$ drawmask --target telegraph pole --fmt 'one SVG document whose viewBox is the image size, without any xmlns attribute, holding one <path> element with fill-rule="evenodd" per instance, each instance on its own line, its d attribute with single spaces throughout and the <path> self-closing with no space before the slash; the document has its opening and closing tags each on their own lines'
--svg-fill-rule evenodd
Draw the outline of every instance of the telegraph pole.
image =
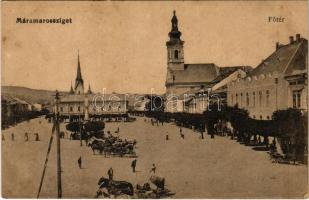
<svg viewBox="0 0 309 200">
<path fill-rule="evenodd" d="M 57 137 L 57 178 L 58 194 L 58 198 L 62 198 L 62 190 L 61 173 L 61 160 L 60 137 L 59 119 L 59 116 L 58 105 L 60 97 L 59 98 L 59 93 L 56 89 L 55 102 L 56 105 L 55 110 L 55 122 L 54 120 L 55 126 Z"/>
<path fill-rule="evenodd" d="M 80 132 L 80 146 L 82 146 L 82 127 L 81 127 L 82 125 L 81 125 L 81 117 L 79 112 L 79 132 Z M 80 111 L 79 111 L 80 112 Z"/>
</svg>

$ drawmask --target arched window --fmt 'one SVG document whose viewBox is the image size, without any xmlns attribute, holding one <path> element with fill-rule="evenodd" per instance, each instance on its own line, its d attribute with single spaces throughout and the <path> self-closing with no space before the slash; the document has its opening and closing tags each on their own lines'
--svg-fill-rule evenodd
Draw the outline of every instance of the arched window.
<svg viewBox="0 0 309 200">
<path fill-rule="evenodd" d="M 174 55 L 175 55 L 175 59 L 178 59 L 178 50 L 175 50 Z"/>
<path fill-rule="evenodd" d="M 262 104 L 262 91 L 259 91 L 259 105 L 261 108 Z"/>
</svg>

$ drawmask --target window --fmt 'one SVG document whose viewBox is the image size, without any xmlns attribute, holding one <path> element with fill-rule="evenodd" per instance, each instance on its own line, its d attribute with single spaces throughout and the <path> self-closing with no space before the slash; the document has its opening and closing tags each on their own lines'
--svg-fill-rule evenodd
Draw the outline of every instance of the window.
<svg viewBox="0 0 309 200">
<path fill-rule="evenodd" d="M 244 105 L 243 104 L 243 94 L 241 92 L 240 99 L 240 106 Z"/>
<path fill-rule="evenodd" d="M 175 59 L 178 59 L 178 50 L 175 50 L 174 55 L 175 53 Z"/>
<path fill-rule="evenodd" d="M 73 111 L 73 107 L 70 107 L 70 111 L 72 112 Z"/>
<path fill-rule="evenodd" d="M 256 99 L 255 92 L 253 92 L 253 106 L 255 106 Z"/>
<path fill-rule="evenodd" d="M 271 117 L 267 116 L 267 120 L 271 119 L 269 118 Z"/>
<path fill-rule="evenodd" d="M 262 91 L 259 91 L 259 105 L 261 108 L 262 104 Z"/>
<path fill-rule="evenodd" d="M 236 104 L 238 104 L 238 94 L 236 94 Z"/>
<path fill-rule="evenodd" d="M 249 106 L 249 102 L 250 104 L 249 99 L 249 95 L 250 94 L 246 93 L 246 104 L 248 108 Z"/>
<path fill-rule="evenodd" d="M 299 90 L 295 91 L 293 91 L 293 108 L 300 108 L 301 106 L 301 91 Z"/>
<path fill-rule="evenodd" d="M 263 118 L 261 114 L 260 117 L 261 121 Z"/>
<path fill-rule="evenodd" d="M 269 96 L 270 98 L 269 90 L 266 90 L 266 106 L 269 106 Z"/>
<path fill-rule="evenodd" d="M 255 117 L 257 116 L 253 115 L 253 119 L 257 118 Z"/>
<path fill-rule="evenodd" d="M 78 111 L 80 111 L 80 106 L 78 106 Z"/>
<path fill-rule="evenodd" d="M 60 107 L 60 111 L 63 112 L 63 107 Z"/>
</svg>

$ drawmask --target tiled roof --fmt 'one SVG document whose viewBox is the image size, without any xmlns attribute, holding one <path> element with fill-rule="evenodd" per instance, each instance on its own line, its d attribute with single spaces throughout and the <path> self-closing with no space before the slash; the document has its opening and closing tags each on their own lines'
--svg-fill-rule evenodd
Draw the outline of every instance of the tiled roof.
<svg viewBox="0 0 309 200">
<path fill-rule="evenodd" d="M 185 64 L 184 69 L 185 70 L 177 70 L 173 71 L 174 79 L 174 83 L 195 83 L 204 82 L 206 83 L 211 81 L 218 76 L 218 67 L 214 64 Z"/>
<path fill-rule="evenodd" d="M 302 38 L 300 42 L 295 42 L 291 44 L 284 45 L 282 46 L 274 52 L 267 58 L 263 61 L 254 69 L 247 75 L 250 76 L 258 76 L 261 74 L 266 74 L 271 73 L 276 71 L 279 73 L 284 73 L 285 71 L 292 62 L 291 62 L 304 42 L 307 43 L 307 40 L 303 39 Z"/>
<path fill-rule="evenodd" d="M 302 43 L 300 45 L 297 52 L 287 68 L 285 72 L 286 77 L 287 76 L 290 76 L 307 73 L 308 59 L 308 44 L 307 40 L 303 39 Z"/>
<path fill-rule="evenodd" d="M 211 84 L 214 84 L 219 82 L 227 77 L 231 74 L 238 70 L 239 69 L 240 69 L 247 73 L 251 71 L 252 69 L 252 67 L 250 66 L 233 66 L 229 67 L 220 67 L 219 69 L 219 73 L 220 73 L 215 79 L 211 81 Z"/>
</svg>

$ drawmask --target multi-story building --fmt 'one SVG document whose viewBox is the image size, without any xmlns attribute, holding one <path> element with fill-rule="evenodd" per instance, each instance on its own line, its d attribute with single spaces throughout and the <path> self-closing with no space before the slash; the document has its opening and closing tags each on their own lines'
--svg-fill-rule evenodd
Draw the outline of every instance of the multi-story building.
<svg viewBox="0 0 309 200">
<path fill-rule="evenodd" d="M 227 93 L 228 105 L 233 106 L 237 104 L 239 107 L 248 110 L 251 117 L 257 119 L 271 119 L 273 112 L 280 109 L 285 109 L 291 107 L 307 110 L 307 77 L 308 55 L 308 41 L 297 34 L 295 40 L 293 36 L 290 36 L 290 41 L 287 45 L 282 45 L 277 42 L 275 51 L 264 60 L 244 78 L 239 78 L 236 80 L 229 83 L 227 89 Z"/>
</svg>

